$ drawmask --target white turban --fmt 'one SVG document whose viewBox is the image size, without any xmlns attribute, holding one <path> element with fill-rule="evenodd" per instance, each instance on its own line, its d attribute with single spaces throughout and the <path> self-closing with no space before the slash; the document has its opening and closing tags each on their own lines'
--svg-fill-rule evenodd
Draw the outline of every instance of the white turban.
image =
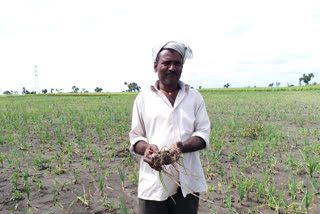
<svg viewBox="0 0 320 214">
<path fill-rule="evenodd" d="M 153 55 L 154 62 L 156 62 L 158 54 L 164 49 L 172 49 L 176 51 L 182 56 L 183 62 L 184 63 L 186 59 L 191 59 L 193 56 L 192 49 L 188 46 L 182 43 L 173 41 L 171 41 L 164 44 L 165 45 L 160 45 L 153 48 L 152 53 L 152 57 Z"/>
</svg>

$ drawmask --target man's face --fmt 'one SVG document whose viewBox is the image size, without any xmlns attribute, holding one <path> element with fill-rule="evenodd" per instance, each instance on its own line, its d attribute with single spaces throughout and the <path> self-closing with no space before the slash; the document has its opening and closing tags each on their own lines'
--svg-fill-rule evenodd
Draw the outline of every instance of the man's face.
<svg viewBox="0 0 320 214">
<path fill-rule="evenodd" d="M 171 50 L 164 50 L 159 53 L 159 61 L 154 63 L 154 71 L 158 73 L 158 77 L 160 81 L 163 85 L 170 86 L 176 86 L 181 76 L 183 66 L 183 62 L 182 57 L 177 51 Z"/>
</svg>

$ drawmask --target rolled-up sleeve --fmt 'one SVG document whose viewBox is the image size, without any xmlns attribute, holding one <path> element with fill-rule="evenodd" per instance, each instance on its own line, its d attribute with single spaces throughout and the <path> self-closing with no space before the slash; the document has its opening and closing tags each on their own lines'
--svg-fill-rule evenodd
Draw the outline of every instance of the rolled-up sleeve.
<svg viewBox="0 0 320 214">
<path fill-rule="evenodd" d="M 210 136 L 210 129 L 211 127 L 209 118 L 206 110 L 205 103 L 202 97 L 201 98 L 198 108 L 197 107 L 195 122 L 195 130 L 192 136 L 196 136 L 200 137 L 205 141 L 206 145 L 207 146 L 203 149 L 207 149 L 209 148 Z"/>
<path fill-rule="evenodd" d="M 146 135 L 145 129 L 144 122 L 141 115 L 142 115 L 142 111 L 140 103 L 139 95 L 138 95 L 134 102 L 133 106 L 132 117 L 132 121 L 131 130 L 129 134 L 130 142 L 130 149 L 129 147 L 130 152 L 131 152 L 138 155 L 134 150 L 134 146 L 137 142 L 142 140 L 143 141 L 148 142 Z"/>
</svg>

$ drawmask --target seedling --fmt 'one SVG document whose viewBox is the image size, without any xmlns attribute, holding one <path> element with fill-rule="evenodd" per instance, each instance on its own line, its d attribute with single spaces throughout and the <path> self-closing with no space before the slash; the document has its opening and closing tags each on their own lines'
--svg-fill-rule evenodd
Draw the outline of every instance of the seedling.
<svg viewBox="0 0 320 214">
<path fill-rule="evenodd" d="M 262 122 L 259 121 L 259 119 L 257 119 L 249 125 L 246 129 L 245 132 L 245 136 L 246 136 L 252 139 L 256 139 L 260 136 L 261 136 L 263 132 L 265 129 L 265 128 L 262 123 Z"/>
<path fill-rule="evenodd" d="M 27 198 L 27 202 L 28 206 L 31 206 L 30 201 L 30 196 L 31 186 L 31 182 L 27 182 L 26 184 L 25 191 L 26 189 Z"/>
<path fill-rule="evenodd" d="M 279 212 L 279 210 L 281 206 L 284 202 L 285 191 L 283 190 L 282 190 L 279 192 L 274 189 L 276 187 L 272 186 L 273 190 L 269 192 L 268 197 L 269 197 L 268 204 L 270 207 L 275 209 L 278 214 Z"/>
<path fill-rule="evenodd" d="M 78 176 L 79 178 L 79 174 L 82 170 L 80 167 L 79 169 L 73 168 L 74 182 L 74 184 L 78 184 L 79 183 Z"/>
<path fill-rule="evenodd" d="M 29 170 L 30 169 L 26 168 L 22 171 L 24 181 L 26 182 L 24 183 L 27 183 L 29 176 Z"/>
<path fill-rule="evenodd" d="M 310 194 L 308 187 L 307 185 L 307 187 L 304 198 L 303 199 L 304 203 L 305 201 L 305 207 L 308 213 L 308 210 L 309 212 L 311 202 L 314 196 L 314 194 Z"/>
<path fill-rule="evenodd" d="M 99 189 L 101 193 L 101 197 L 105 197 L 104 196 L 103 190 L 105 182 L 105 177 L 104 176 L 100 176 L 99 175 L 98 180 Z"/>
<path fill-rule="evenodd" d="M 232 206 L 232 201 L 230 193 L 229 192 L 226 196 L 225 200 L 225 204 L 228 209 L 230 214 L 232 214 L 235 210 Z"/>
<path fill-rule="evenodd" d="M 242 176 L 239 180 L 238 185 L 238 189 L 240 200 L 243 201 L 246 191 L 246 182 L 244 178 Z"/>
<path fill-rule="evenodd" d="M 17 190 L 19 182 L 19 176 L 17 172 L 13 172 L 11 176 L 11 182 L 12 188 L 13 186 L 15 190 Z"/>
<path fill-rule="evenodd" d="M 122 167 L 121 169 L 118 165 L 117 168 L 120 178 L 121 182 L 122 190 L 124 193 L 124 185 L 125 177 L 125 173 Z"/>
<path fill-rule="evenodd" d="M 128 214 L 128 211 L 127 210 L 125 201 L 121 198 L 120 201 L 121 202 L 122 214 Z"/>
<path fill-rule="evenodd" d="M 54 204 L 55 205 L 56 205 L 58 192 L 57 185 L 57 179 L 56 182 L 53 184 L 52 189 L 52 200 Z"/>
<path fill-rule="evenodd" d="M 4 167 L 4 163 L 5 155 L 4 153 L 0 152 L 0 160 L 2 168 Z"/>
<path fill-rule="evenodd" d="M 87 199 L 87 195 L 85 194 L 85 189 L 83 185 L 83 192 L 84 192 L 82 195 L 81 193 L 79 197 L 77 197 L 78 200 L 88 208 L 89 206 L 89 200 Z"/>
<path fill-rule="evenodd" d="M 24 198 L 24 197 L 20 191 L 19 190 L 15 190 L 12 194 L 12 198 L 11 196 L 10 201 L 23 200 Z"/>
<path fill-rule="evenodd" d="M 212 184 L 208 186 L 208 190 L 210 194 L 212 192 L 215 191 L 214 184 L 213 186 Z"/>
<path fill-rule="evenodd" d="M 320 161 L 313 156 L 309 156 L 308 172 L 309 172 L 310 177 L 313 177 L 314 172 L 317 170 L 319 165 Z"/>
<path fill-rule="evenodd" d="M 297 192 L 297 183 L 295 178 L 292 179 L 291 177 L 289 180 L 288 188 L 289 186 L 289 192 L 291 196 L 292 202 L 294 202 L 296 198 Z"/>
<path fill-rule="evenodd" d="M 256 199 L 258 202 L 262 194 L 264 194 L 264 186 L 262 182 L 258 180 L 257 180 L 255 184 L 256 190 Z"/>
<path fill-rule="evenodd" d="M 32 180 L 37 183 L 38 187 L 38 190 L 36 191 L 41 192 L 41 190 L 44 186 L 44 185 L 41 179 L 37 178 L 36 178 L 32 179 Z"/>
</svg>

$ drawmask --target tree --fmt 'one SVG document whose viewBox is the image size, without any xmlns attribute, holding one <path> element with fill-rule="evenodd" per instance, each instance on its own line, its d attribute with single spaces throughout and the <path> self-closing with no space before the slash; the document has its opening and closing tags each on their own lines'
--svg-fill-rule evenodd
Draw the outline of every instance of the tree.
<svg viewBox="0 0 320 214">
<path fill-rule="evenodd" d="M 230 86 L 229 82 L 228 84 L 227 82 L 224 86 L 224 88 L 229 88 Z"/>
<path fill-rule="evenodd" d="M 52 87 L 50 90 L 50 93 L 53 93 L 54 89 Z"/>
<path fill-rule="evenodd" d="M 126 91 L 133 92 L 138 91 L 139 92 L 141 88 L 142 87 L 138 86 L 138 84 L 134 82 L 127 84 L 129 83 L 125 82 L 123 83 L 128 86 L 128 90 Z"/>
<path fill-rule="evenodd" d="M 12 89 L 11 91 L 7 90 L 2 93 L 5 95 L 12 95 L 13 93 Z"/>
<path fill-rule="evenodd" d="M 276 87 L 279 87 L 280 86 L 280 82 L 276 82 Z"/>
<path fill-rule="evenodd" d="M 80 89 L 75 86 L 72 86 L 72 89 L 74 93 L 77 93 L 79 90 Z"/>
<path fill-rule="evenodd" d="M 303 74 L 304 75 L 300 78 L 299 79 L 299 83 L 301 86 L 301 81 L 303 81 L 307 86 L 311 80 L 314 76 L 314 74 L 312 73 L 307 74 L 309 75 Z"/>
<path fill-rule="evenodd" d="M 47 92 L 47 89 L 43 89 L 42 92 L 44 94 L 48 93 Z"/>
<path fill-rule="evenodd" d="M 24 86 L 22 89 L 22 94 L 31 94 Z"/>
<path fill-rule="evenodd" d="M 294 85 L 293 84 L 289 84 L 289 81 L 287 84 L 288 87 L 293 87 Z"/>
<path fill-rule="evenodd" d="M 83 87 L 81 93 L 88 93 L 88 91 L 84 88 Z"/>
<path fill-rule="evenodd" d="M 22 90 L 22 94 L 26 94 L 27 91 L 25 87 L 23 87 Z"/>
<path fill-rule="evenodd" d="M 98 87 L 97 87 L 93 90 L 98 93 L 99 93 L 103 91 L 103 89 Z"/>
<path fill-rule="evenodd" d="M 273 87 L 274 83 L 271 83 L 267 86 L 269 87 Z"/>
</svg>

